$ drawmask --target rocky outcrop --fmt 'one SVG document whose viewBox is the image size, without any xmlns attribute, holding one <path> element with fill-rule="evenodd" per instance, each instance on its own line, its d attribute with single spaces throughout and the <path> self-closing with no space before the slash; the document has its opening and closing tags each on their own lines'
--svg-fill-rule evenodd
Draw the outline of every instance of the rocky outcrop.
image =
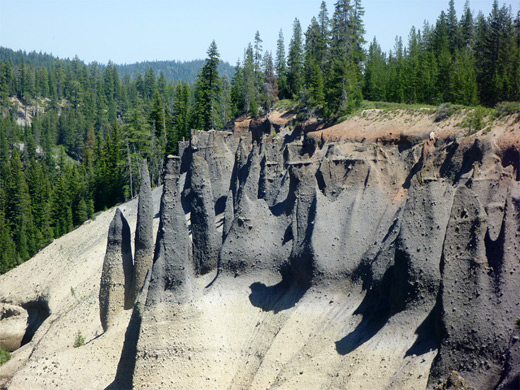
<svg viewBox="0 0 520 390">
<path fill-rule="evenodd" d="M 487 140 L 419 139 L 415 144 L 398 139 L 385 145 L 374 142 L 320 143 L 311 138 L 271 138 L 264 129 L 249 141 L 246 137 L 230 142 L 229 133 L 195 134 L 183 157 L 187 178 L 184 189 L 166 184 L 162 209 L 177 207 L 175 217 L 167 210 L 160 218 L 178 223 L 181 234 L 170 241 L 159 235 L 156 255 L 166 258 L 170 253 L 172 264 L 191 264 L 201 276 L 218 265 L 218 273 L 205 290 L 208 301 L 231 289 L 250 288 L 249 304 L 272 316 L 270 325 L 255 324 L 263 340 L 242 357 L 248 363 L 236 363 L 236 373 L 216 383 L 249 387 L 258 380 L 263 364 L 277 366 L 268 352 L 278 342 L 283 344 L 291 313 L 309 309 L 309 299 L 321 305 L 336 305 L 335 301 L 322 297 L 325 291 L 350 291 L 342 298 L 353 303 L 358 321 L 332 343 L 340 367 L 373 339 L 385 343 L 386 332 L 412 332 L 414 338 L 403 338 L 391 348 L 402 360 L 383 383 L 393 388 L 453 386 L 455 382 L 468 387 L 507 388 L 518 379 L 515 320 L 520 314 L 515 295 L 520 287 L 518 250 L 519 209 L 517 174 L 495 157 L 500 153 Z M 194 340 L 208 340 L 196 330 L 201 329 L 205 298 L 187 294 L 182 287 L 168 301 L 192 303 L 172 310 L 152 308 L 168 288 L 164 281 L 160 289 L 152 287 L 154 279 L 195 286 L 198 277 L 176 278 L 180 267 L 166 271 L 160 260 L 154 266 L 148 300 L 144 309 L 143 326 L 158 333 L 168 322 L 177 329 L 189 318 L 199 324 L 188 332 Z M 149 337 L 141 332 L 136 362 L 136 373 L 159 373 L 143 359 L 151 353 L 159 353 L 161 362 L 172 370 L 189 365 L 186 353 L 177 363 L 167 360 L 172 350 L 198 348 L 200 356 L 209 356 L 200 345 L 189 342 L 181 346 L 173 339 L 156 348 Z M 329 381 L 327 386 L 357 387 L 357 369 L 346 370 Z M 181 190 L 191 215 L 192 247 L 189 251 L 181 208 Z M 218 154 L 233 165 L 229 175 L 210 167 Z M 400 374 L 401 370 L 416 370 L 421 380 L 412 382 Z M 223 213 L 222 234 L 218 233 L 216 209 Z M 291 379 L 261 382 L 291 387 Z M 320 353 L 310 343 L 305 347 L 310 356 Z M 332 322 L 350 318 L 337 312 Z M 197 364 L 211 364 L 207 357 Z M 279 281 L 270 285 L 259 280 Z M 191 304 L 199 308 L 192 314 Z M 185 382 L 197 386 L 198 380 Z M 224 207 L 218 205 L 225 196 Z"/>
<path fill-rule="evenodd" d="M 201 274 L 207 273 L 217 268 L 218 253 L 221 241 L 217 232 L 215 221 L 215 204 L 213 200 L 212 183 L 210 176 L 209 167 L 207 161 L 196 152 L 192 158 L 189 174 L 191 202 L 191 230 L 193 246 L 193 258 L 195 265 L 196 273 Z"/>
<path fill-rule="evenodd" d="M 104 331 L 107 331 L 110 326 L 114 321 L 120 311 L 124 310 L 125 304 L 129 299 L 130 293 L 130 287 L 133 275 L 133 265 L 130 228 L 120 209 L 117 209 L 109 228 L 107 246 L 101 277 L 99 296 L 100 319 Z"/>
<path fill-rule="evenodd" d="M 154 245 L 153 228 L 153 224 L 154 212 L 150 179 L 146 160 L 143 160 L 141 171 L 141 180 L 139 196 L 138 210 L 135 237 L 134 271 L 129 299 L 124 308 L 131 308 L 135 301 L 137 295 L 143 285 L 147 272 L 152 269 Z"/>
<path fill-rule="evenodd" d="M 18 349 L 22 344 L 27 329 L 29 317 L 28 313 L 23 307 L 5 303 L 0 303 L 0 349 L 11 351 Z"/>
<path fill-rule="evenodd" d="M 165 170 L 163 194 L 161 200 L 159 229 L 157 235 L 153 266 L 150 284 L 147 294 L 146 306 L 150 308 L 160 303 L 166 303 L 170 304 L 187 302 L 194 296 L 196 289 L 194 281 L 194 270 L 191 243 L 185 216 L 182 206 L 179 184 L 180 162 L 179 157 L 168 157 Z"/>
<path fill-rule="evenodd" d="M 110 388 L 327 388 L 422 389 L 464 388 L 507 389 L 520 387 L 520 336 L 514 322 L 520 317 L 518 294 L 520 287 L 520 229 L 519 144 L 514 130 L 496 130 L 477 136 L 464 136 L 459 132 L 444 134 L 444 128 L 436 128 L 434 138 L 428 136 L 432 128 L 416 126 L 414 132 L 360 134 L 358 126 L 365 118 L 350 122 L 350 137 L 344 138 L 339 127 L 333 135 L 302 127 L 292 132 L 287 128 L 273 138 L 272 127 L 258 120 L 235 132 L 193 132 L 191 140 L 180 145 L 182 157 L 169 157 L 166 164 L 159 227 L 155 242 L 153 264 L 132 313 L 127 312 L 108 335 L 124 342 L 116 375 L 114 364 Z M 106 252 L 118 257 L 108 278 L 103 271 L 102 290 L 124 293 L 123 245 L 123 217 L 116 213 Z M 99 332 L 92 328 L 88 335 L 89 367 L 100 367 L 97 355 L 110 337 L 96 337 Z M 78 298 L 62 293 L 59 302 L 88 306 L 87 282 Z M 68 350 L 61 361 L 84 354 L 62 345 L 59 350 Z M 45 321 L 57 335 L 59 320 Z M 106 313 L 110 298 L 102 299 Z M 20 373 L 16 383 L 25 383 Z M 120 299 L 115 310 L 123 310 Z M 43 356 L 35 354 L 31 363 Z"/>
</svg>

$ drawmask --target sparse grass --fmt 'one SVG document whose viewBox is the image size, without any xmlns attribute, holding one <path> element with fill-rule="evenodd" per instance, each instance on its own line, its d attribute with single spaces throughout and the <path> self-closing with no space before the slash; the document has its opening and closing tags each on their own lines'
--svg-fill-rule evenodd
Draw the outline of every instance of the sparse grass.
<svg viewBox="0 0 520 390">
<path fill-rule="evenodd" d="M 467 129 L 467 136 L 474 134 L 489 125 L 487 118 L 488 118 L 494 113 L 494 109 L 492 109 L 479 106 L 474 108 L 466 110 L 466 115 L 463 121 L 457 125 Z"/>
<path fill-rule="evenodd" d="M 424 104 L 413 104 L 372 101 L 363 100 L 358 108 L 352 112 L 344 115 L 335 120 L 335 123 L 340 123 L 356 115 L 361 115 L 365 118 L 369 118 L 365 111 L 368 110 L 379 110 L 381 111 L 374 120 L 390 120 L 397 114 L 403 112 L 407 114 L 414 115 L 419 113 L 422 114 L 430 114 L 436 112 L 437 108 L 436 107 Z"/>
<path fill-rule="evenodd" d="M 11 359 L 11 355 L 10 352 L 7 351 L 0 348 L 0 366 L 1 366 L 5 363 Z"/>
<path fill-rule="evenodd" d="M 418 111 L 424 112 L 425 110 L 432 111 L 436 109 L 434 106 L 423 104 L 408 104 L 404 103 L 382 102 L 376 101 L 376 102 L 364 100 L 360 106 L 360 110 L 377 109 L 389 112 L 394 112 L 400 110 L 405 110 L 409 113 L 414 113 Z"/>
<path fill-rule="evenodd" d="M 520 102 L 499 102 L 495 107 L 495 111 L 494 113 L 495 117 L 500 118 L 511 115 L 520 113 Z"/>
<path fill-rule="evenodd" d="M 484 129 L 485 134 L 489 132 L 492 126 L 492 122 L 497 119 L 502 119 L 515 114 L 520 122 L 520 102 L 502 102 L 497 104 L 495 108 L 488 108 L 481 106 L 472 107 L 449 103 L 443 103 L 438 106 L 434 106 L 425 104 L 411 104 L 363 100 L 356 109 L 349 113 L 336 118 L 330 118 L 329 124 L 337 124 L 349 119 L 357 115 L 367 119 L 371 119 L 375 121 L 382 121 L 389 120 L 403 113 L 411 116 L 424 115 L 435 115 L 435 121 L 439 122 L 454 116 L 462 116 L 461 121 L 455 125 L 466 129 L 467 136 Z M 299 109 L 297 101 L 287 99 L 276 102 L 273 108 L 282 111 L 296 111 Z M 365 112 L 368 110 L 378 110 L 377 114 L 372 114 Z M 409 121 L 412 119 L 405 119 Z"/>
<path fill-rule="evenodd" d="M 77 348 L 85 345 L 85 341 L 83 336 L 82 335 L 80 331 L 79 330 L 76 334 L 75 339 L 73 346 L 75 348 Z"/>
<path fill-rule="evenodd" d="M 437 112 L 435 120 L 437 122 L 439 122 L 446 119 L 450 117 L 456 113 L 462 111 L 465 107 L 461 105 L 456 105 L 449 103 L 443 103 L 437 108 Z"/>
<path fill-rule="evenodd" d="M 287 99 L 283 99 L 285 100 L 280 100 L 276 102 L 273 106 L 273 109 L 280 111 L 292 111 L 296 109 L 298 105 L 298 102 L 293 100 Z"/>
</svg>

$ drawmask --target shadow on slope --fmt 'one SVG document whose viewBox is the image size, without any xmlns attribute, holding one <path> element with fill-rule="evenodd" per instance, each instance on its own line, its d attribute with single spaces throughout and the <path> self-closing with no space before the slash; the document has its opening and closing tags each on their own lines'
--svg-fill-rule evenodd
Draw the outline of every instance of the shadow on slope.
<svg viewBox="0 0 520 390">
<path fill-rule="evenodd" d="M 346 355 L 352 352 L 375 336 L 384 326 L 390 317 L 390 308 L 387 302 L 382 304 L 377 304 L 379 295 L 370 290 L 353 314 L 362 316 L 362 320 L 358 325 L 355 330 L 348 334 L 340 340 L 335 342 L 337 352 L 341 355 Z"/>
<path fill-rule="evenodd" d="M 287 310 L 293 307 L 298 303 L 308 289 L 300 287 L 288 280 L 283 280 L 279 283 L 272 286 L 266 286 L 264 283 L 256 282 L 250 285 L 251 293 L 249 299 L 252 305 L 261 309 L 267 312 L 272 311 L 276 314 L 282 311 Z"/>
</svg>

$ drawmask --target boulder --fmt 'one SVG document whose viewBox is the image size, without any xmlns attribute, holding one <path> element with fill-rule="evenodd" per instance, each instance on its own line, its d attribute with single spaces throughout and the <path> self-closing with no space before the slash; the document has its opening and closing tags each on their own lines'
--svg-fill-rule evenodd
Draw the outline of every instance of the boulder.
<svg viewBox="0 0 520 390">
<path fill-rule="evenodd" d="M 23 307 L 5 303 L 0 303 L 0 348 L 9 351 L 13 351 L 19 348 L 21 345 L 27 329 L 28 321 L 28 313 Z"/>
</svg>

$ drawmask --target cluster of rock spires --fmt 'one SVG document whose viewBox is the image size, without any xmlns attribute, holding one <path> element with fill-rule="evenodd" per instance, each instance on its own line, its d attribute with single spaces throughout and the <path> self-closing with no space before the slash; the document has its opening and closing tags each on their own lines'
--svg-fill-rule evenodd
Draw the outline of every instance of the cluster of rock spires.
<svg viewBox="0 0 520 390">
<path fill-rule="evenodd" d="M 104 332 L 108 329 L 121 310 L 133 308 L 138 293 L 144 283 L 147 272 L 152 268 L 154 247 L 153 232 L 153 206 L 150 179 L 146 161 L 144 159 L 141 170 L 141 182 L 139 195 L 138 216 L 137 226 L 135 234 L 135 258 L 132 257 L 131 236 L 130 228 L 121 210 L 117 209 L 109 228 L 107 247 L 101 278 L 99 298 L 100 306 L 100 319 Z"/>
<path fill-rule="evenodd" d="M 220 283 L 237 283 L 241 279 L 259 280 L 262 274 L 278 274 L 282 282 L 274 289 L 252 283 L 251 290 L 264 288 L 265 296 L 250 303 L 274 311 L 286 309 L 285 291 L 298 291 L 299 298 L 312 289 L 347 289 L 358 284 L 365 297 L 355 313 L 363 317 L 355 332 L 336 342 L 337 354 L 348 354 L 370 338 L 398 313 L 424 314 L 426 319 L 417 330 L 417 339 L 406 354 L 417 356 L 432 350 L 438 351 L 430 370 L 428 388 L 448 387 L 457 371 L 468 387 L 508 389 L 520 386 L 520 345 L 514 321 L 520 317 L 520 194 L 518 153 L 501 150 L 490 141 L 475 139 L 470 143 L 454 137 L 384 145 L 376 143 L 322 143 L 295 131 L 273 138 L 267 133 L 193 132 L 191 142 L 180 144 L 181 157 L 169 157 L 166 165 L 157 239 L 153 250 L 150 186 L 145 164 L 143 169 L 134 257 L 132 262 L 129 226 L 118 210 L 110 227 L 100 294 L 101 323 L 106 331 L 115 311 L 131 307 L 144 283 L 143 293 L 134 308 L 114 386 L 124 388 L 133 384 L 140 360 L 152 353 L 144 327 L 146 323 L 164 321 L 175 306 L 189 303 Z M 215 271 L 214 281 L 204 288 L 195 281 L 201 276 Z M 145 284 L 147 269 L 153 270 Z"/>
</svg>

